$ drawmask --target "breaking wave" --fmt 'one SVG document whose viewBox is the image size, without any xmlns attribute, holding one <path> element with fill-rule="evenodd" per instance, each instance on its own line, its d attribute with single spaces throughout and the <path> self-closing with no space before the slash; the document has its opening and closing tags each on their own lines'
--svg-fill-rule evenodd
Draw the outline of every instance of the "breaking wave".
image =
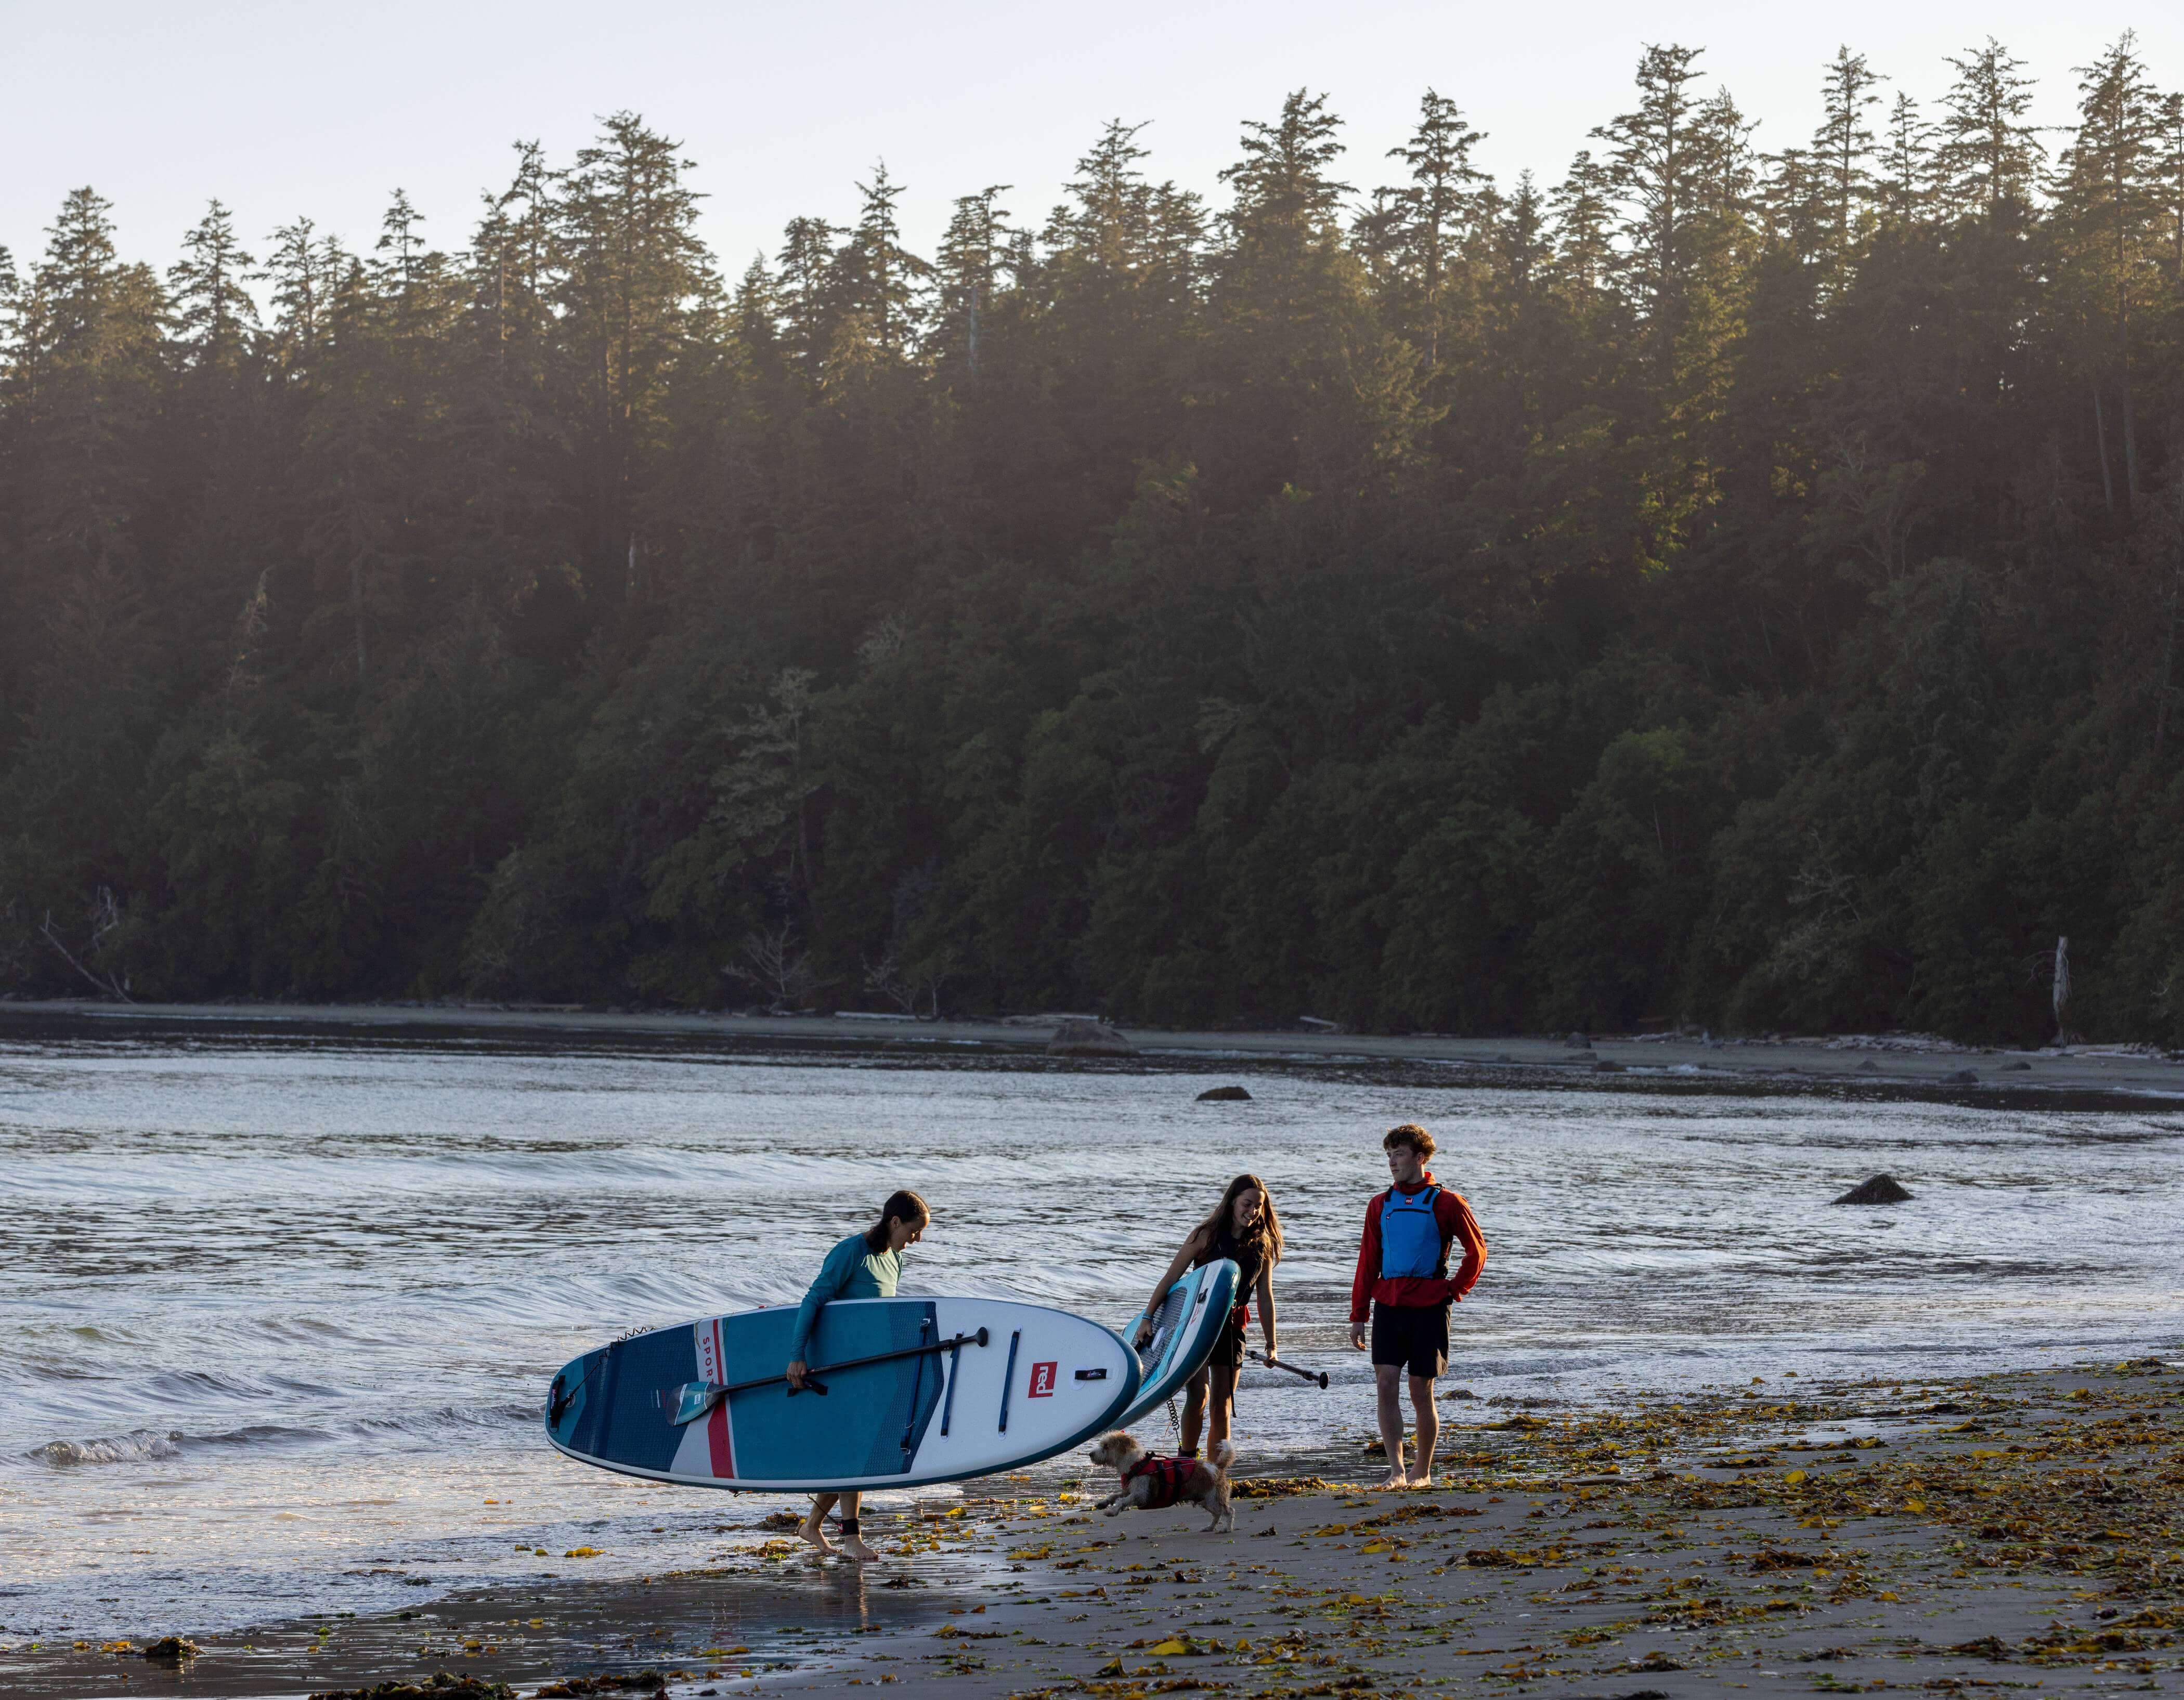
<svg viewBox="0 0 2184 1700">
<path fill-rule="evenodd" d="M 178 1457 L 182 1436 L 180 1432 L 142 1429 L 118 1436 L 84 1441 L 56 1440 L 31 1449 L 27 1456 L 56 1467 L 69 1468 L 86 1465 L 134 1463 Z"/>
</svg>

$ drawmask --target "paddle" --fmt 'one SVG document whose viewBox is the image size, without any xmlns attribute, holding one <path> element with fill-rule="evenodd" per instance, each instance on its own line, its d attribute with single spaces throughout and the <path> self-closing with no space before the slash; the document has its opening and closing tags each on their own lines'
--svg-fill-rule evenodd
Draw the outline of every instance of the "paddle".
<svg viewBox="0 0 2184 1700">
<path fill-rule="evenodd" d="M 1329 1377 L 1326 1372 L 1313 1372 L 1278 1359 L 1266 1353 L 1253 1350 L 1246 1353 L 1249 1357 L 1268 1365 L 1299 1376 L 1308 1382 L 1312 1382 L 1323 1390 L 1329 1386 Z"/>
<path fill-rule="evenodd" d="M 786 1373 L 729 1384 L 696 1382 L 683 1384 L 675 1390 L 677 1409 L 670 1421 L 680 1427 L 707 1414 L 719 1399 L 731 1394 L 787 1381 Z M 950 1339 L 814 1367 L 806 1373 L 804 1388 L 824 1397 L 828 1389 L 813 1378 L 822 1371 L 829 1373 L 973 1345 L 983 1347 L 989 1343 L 989 1331 L 982 1326 L 974 1335 L 960 1334 Z M 801 1390 L 791 1386 L 788 1397 Z"/>
</svg>

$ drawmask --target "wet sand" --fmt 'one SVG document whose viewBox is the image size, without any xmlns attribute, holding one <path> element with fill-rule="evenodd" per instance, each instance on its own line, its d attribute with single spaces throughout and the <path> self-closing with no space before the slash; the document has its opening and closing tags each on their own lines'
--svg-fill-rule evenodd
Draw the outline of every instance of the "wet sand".
<svg viewBox="0 0 2184 1700">
<path fill-rule="evenodd" d="M 1669 1070 L 1686 1079 L 1796 1090 L 1820 1083 L 1922 1095 L 1964 1093 L 1986 1103 L 2004 1092 L 2088 1094 L 2103 1102 L 2184 1100 L 2184 1062 L 2146 1047 L 2095 1047 L 2015 1050 L 1961 1047 L 1915 1036 L 1883 1035 L 1719 1040 L 1683 1036 L 1590 1036 L 1589 1047 L 1572 1047 L 1568 1037 L 1485 1038 L 1351 1034 L 1319 1031 L 1178 1031 L 1123 1029 L 1145 1063 L 1214 1074 L 1230 1065 L 1246 1075 L 1254 1061 L 1401 1062 L 1513 1070 L 1557 1078 L 1601 1075 L 1596 1083 L 1656 1088 Z M 868 1047 L 983 1047 L 1023 1053 L 1044 1053 L 1053 1024 L 1044 1020 L 931 1021 L 898 1018 L 641 1013 L 502 1004 L 137 1004 L 49 1000 L 0 1002 L 0 1020 L 62 1017 L 148 1023 L 220 1022 L 250 1028 L 460 1029 L 643 1035 Z"/>
<path fill-rule="evenodd" d="M 2184 1692 L 2184 1373 L 2143 1360 L 1930 1386 L 1778 1384 L 1609 1411 L 1448 1403 L 1440 1475 L 1430 1491 L 1373 1492 L 1379 1463 L 1358 1445 L 1319 1461 L 1317 1478 L 1247 1476 L 1234 1535 L 1210 1536 L 1195 1508 L 1095 1517 L 1085 1500 L 1105 1488 L 996 1481 L 990 1497 L 867 1521 L 881 1560 L 817 1559 L 790 1538 L 757 1530 L 730 1563 L 591 1588 L 578 1581 L 447 1600 L 395 1618 L 308 1620 L 213 1640 L 181 1670 L 147 1664 L 135 1644 L 0 1649 L 0 1690 L 12 1696 L 260 1696 L 433 1681 L 591 1693 L 598 1678 L 682 1697 L 884 1686 L 949 1696 L 1134 1696 L 1195 1692 L 1268 1697 L 1437 1691 L 1611 1697 L 1881 1690 Z"/>
</svg>

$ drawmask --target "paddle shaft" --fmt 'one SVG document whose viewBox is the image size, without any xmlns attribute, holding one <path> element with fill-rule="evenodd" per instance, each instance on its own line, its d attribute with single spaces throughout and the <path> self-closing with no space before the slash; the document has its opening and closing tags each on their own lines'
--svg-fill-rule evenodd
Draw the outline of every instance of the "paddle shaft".
<svg viewBox="0 0 2184 1700">
<path fill-rule="evenodd" d="M 1252 1350 L 1246 1355 L 1265 1364 L 1293 1374 L 1324 1389 L 1329 1385 L 1329 1378 L 1326 1372 L 1312 1372 L 1280 1360 L 1268 1354 Z"/>
<path fill-rule="evenodd" d="M 823 1396 L 827 1390 L 811 1378 L 821 1373 L 829 1373 L 961 1347 L 967 1345 L 985 1346 L 989 1342 L 989 1331 L 982 1326 L 975 1335 L 960 1334 L 949 1339 L 812 1368 L 806 1371 L 805 1386 Z M 723 1396 L 787 1381 L 786 1373 L 724 1386 L 719 1391 Z M 790 1397 L 800 1390 L 791 1386 Z"/>
</svg>

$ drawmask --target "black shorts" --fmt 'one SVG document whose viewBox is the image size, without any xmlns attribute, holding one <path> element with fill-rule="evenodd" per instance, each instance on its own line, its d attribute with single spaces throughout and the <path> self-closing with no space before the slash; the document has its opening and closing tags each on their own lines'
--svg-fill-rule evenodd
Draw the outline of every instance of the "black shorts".
<svg viewBox="0 0 2184 1700">
<path fill-rule="evenodd" d="M 1446 1372 L 1449 1342 L 1449 1305 L 1442 1304 L 1416 1307 L 1389 1305 L 1375 1300 L 1371 1318 L 1370 1354 L 1373 1364 L 1403 1364 L 1411 1376 L 1432 1379 Z"/>
<path fill-rule="evenodd" d="M 1233 1314 L 1228 1323 L 1223 1330 L 1205 1363 L 1190 1380 L 1194 1387 L 1205 1383 L 1213 1368 L 1223 1368 L 1234 1371 L 1240 1370 L 1245 1358 L 1246 1336 L 1245 1321 Z"/>
</svg>

